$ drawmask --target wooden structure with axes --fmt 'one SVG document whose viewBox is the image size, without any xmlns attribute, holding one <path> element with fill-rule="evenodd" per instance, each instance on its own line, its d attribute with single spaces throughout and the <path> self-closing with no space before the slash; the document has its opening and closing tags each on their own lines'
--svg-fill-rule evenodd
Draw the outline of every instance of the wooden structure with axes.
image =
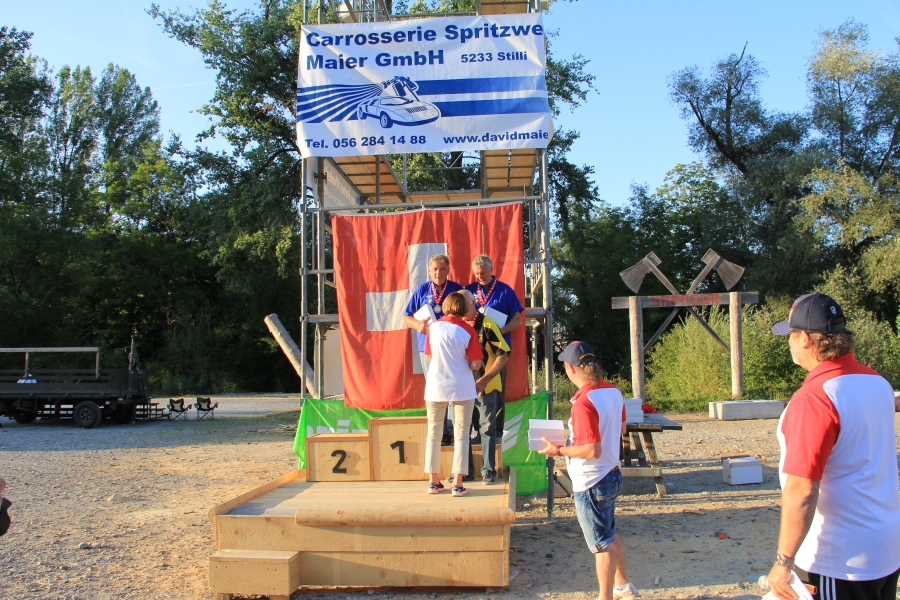
<svg viewBox="0 0 900 600">
<path fill-rule="evenodd" d="M 743 397 L 743 380 L 741 311 L 743 304 L 758 303 L 758 292 L 696 293 L 699 286 L 714 269 L 728 289 L 733 288 L 744 274 L 745 269 L 726 260 L 710 248 L 701 259 L 705 266 L 685 294 L 681 294 L 659 269 L 661 261 L 652 251 L 637 264 L 619 273 L 628 287 L 637 293 L 646 275 L 652 272 L 672 294 L 670 295 L 612 297 L 612 309 L 629 309 L 633 395 L 638 398 L 645 398 L 645 383 L 644 360 L 646 354 L 682 309 L 686 309 L 731 356 L 732 386 L 732 397 L 737 398 Z M 730 345 L 721 339 L 694 307 L 728 305 L 730 317 Z M 671 313 L 647 343 L 643 342 L 643 323 L 642 312 L 644 308 L 672 308 Z"/>
</svg>

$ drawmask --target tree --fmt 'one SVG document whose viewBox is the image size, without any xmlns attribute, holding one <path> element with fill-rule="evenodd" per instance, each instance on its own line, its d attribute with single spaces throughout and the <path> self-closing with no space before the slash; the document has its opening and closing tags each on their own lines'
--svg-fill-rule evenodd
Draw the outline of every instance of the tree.
<svg viewBox="0 0 900 600">
<path fill-rule="evenodd" d="M 808 63 L 807 78 L 810 107 L 804 114 L 778 115 L 764 108 L 758 94 L 758 79 L 765 74 L 752 57 L 741 52 L 716 63 L 705 80 L 695 66 L 675 74 L 670 81 L 672 98 L 690 123 L 690 141 L 697 150 L 703 151 L 709 164 L 724 167 L 728 192 L 751 219 L 746 243 L 749 271 L 745 283 L 771 296 L 794 297 L 822 285 L 835 289 L 838 281 L 859 286 L 861 292 L 848 298 L 847 312 L 859 314 L 861 323 L 895 322 L 900 286 L 897 240 L 900 161 L 900 53 L 883 54 L 869 49 L 867 27 L 849 20 L 836 28 L 823 31 Z M 869 340 L 881 339 L 877 325 L 865 326 Z M 885 349 L 876 361 L 892 370 L 882 357 L 894 355 Z M 893 342 L 876 342 L 887 349 Z"/>
<path fill-rule="evenodd" d="M 18 31 L 4 26 L 0 28 L 0 145 L 22 144 L 29 125 L 41 116 L 52 85 L 44 67 L 35 59 L 26 55 L 26 51 L 30 48 L 31 33 Z"/>
<path fill-rule="evenodd" d="M 790 153 L 802 141 L 805 133 L 805 123 L 794 114 L 770 114 L 763 108 L 759 92 L 759 81 L 766 73 L 753 56 L 746 54 L 746 44 L 740 54 L 731 54 L 713 65 L 708 78 L 704 79 L 696 66 L 689 67 L 672 75 L 670 79 L 671 98 L 675 104 L 681 106 L 682 117 L 692 123 L 689 129 L 689 143 L 696 150 L 707 155 L 714 166 L 720 168 L 732 166 L 745 176 L 750 172 L 755 161 L 768 155 Z"/>
<path fill-rule="evenodd" d="M 702 268 L 701 258 L 708 248 L 713 248 L 730 260 L 742 265 L 747 258 L 741 240 L 748 226 L 747 217 L 719 183 L 714 172 L 697 163 L 689 165 L 678 165 L 666 175 L 663 185 L 652 192 L 645 186 L 633 186 L 631 198 L 625 207 L 616 208 L 596 199 L 596 189 L 572 183 L 554 192 L 579 190 L 585 195 L 581 201 L 572 195 L 559 213 L 554 250 L 554 304 L 563 339 L 585 339 L 597 345 L 605 370 L 615 373 L 630 363 L 628 321 L 624 311 L 610 311 L 611 297 L 634 295 L 621 279 L 619 272 L 635 264 L 652 250 L 663 260 L 662 270 L 679 290 L 685 291 Z M 646 311 L 644 318 L 648 337 L 666 316 L 665 311 Z M 640 294 L 671 293 L 654 276 L 647 276 Z M 558 183 L 568 176 L 581 183 L 589 180 L 590 171 L 571 170 L 557 175 Z M 726 291 L 720 280 L 713 274 L 700 287 L 700 291 Z"/>
<path fill-rule="evenodd" d="M 900 156 L 900 56 L 896 53 L 884 56 L 867 48 L 869 39 L 867 27 L 849 20 L 835 29 L 823 31 L 809 64 L 807 78 L 812 108 L 812 122 L 821 135 L 833 167 L 839 162 L 865 175 L 874 181 L 887 172 L 897 172 Z"/>
<path fill-rule="evenodd" d="M 732 202 L 739 206 L 744 219 L 741 254 L 749 271 L 743 284 L 761 292 L 797 295 L 809 289 L 825 270 L 834 265 L 833 257 L 821 255 L 810 248 L 811 236 L 795 226 L 794 219 L 799 212 L 798 199 L 804 195 L 803 184 L 810 171 L 821 163 L 821 150 L 809 143 L 809 118 L 803 114 L 777 113 L 766 109 L 759 94 L 759 81 L 766 73 L 745 47 L 740 54 L 732 54 L 714 63 L 705 78 L 696 65 L 679 71 L 670 78 L 670 99 L 681 108 L 683 118 L 689 123 L 689 142 L 717 172 Z"/>
</svg>

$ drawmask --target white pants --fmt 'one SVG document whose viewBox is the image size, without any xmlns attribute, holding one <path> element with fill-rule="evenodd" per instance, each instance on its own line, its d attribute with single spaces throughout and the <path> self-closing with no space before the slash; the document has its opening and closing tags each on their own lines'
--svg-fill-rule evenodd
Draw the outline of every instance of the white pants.
<svg viewBox="0 0 900 600">
<path fill-rule="evenodd" d="M 461 401 L 453 400 L 454 448 L 452 474 L 468 474 L 469 434 L 475 399 Z M 441 441 L 443 434 L 443 428 L 449 401 L 426 401 L 426 407 L 428 423 L 428 429 L 425 453 L 424 469 L 426 473 L 441 473 Z"/>
</svg>

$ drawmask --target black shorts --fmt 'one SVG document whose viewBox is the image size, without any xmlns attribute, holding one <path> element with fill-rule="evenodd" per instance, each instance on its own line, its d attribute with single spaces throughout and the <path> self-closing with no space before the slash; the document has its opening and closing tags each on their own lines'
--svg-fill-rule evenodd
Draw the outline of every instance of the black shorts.
<svg viewBox="0 0 900 600">
<path fill-rule="evenodd" d="M 814 600 L 896 600 L 899 569 L 893 573 L 885 577 L 876 580 L 862 581 L 849 581 L 808 572 L 808 583 L 817 588 L 817 593 L 813 595 Z"/>
</svg>

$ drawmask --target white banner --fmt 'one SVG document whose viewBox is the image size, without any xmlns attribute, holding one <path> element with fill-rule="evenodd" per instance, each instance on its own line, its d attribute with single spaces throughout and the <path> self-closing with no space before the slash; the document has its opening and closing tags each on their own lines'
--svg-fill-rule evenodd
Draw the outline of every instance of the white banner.
<svg viewBox="0 0 900 600">
<path fill-rule="evenodd" d="M 522 148 L 546 148 L 552 135 L 545 74 L 546 58 L 541 13 L 530 14 L 435 18 L 371 23 L 304 26 L 301 36 L 297 107 L 297 138 L 303 157 Z"/>
</svg>

